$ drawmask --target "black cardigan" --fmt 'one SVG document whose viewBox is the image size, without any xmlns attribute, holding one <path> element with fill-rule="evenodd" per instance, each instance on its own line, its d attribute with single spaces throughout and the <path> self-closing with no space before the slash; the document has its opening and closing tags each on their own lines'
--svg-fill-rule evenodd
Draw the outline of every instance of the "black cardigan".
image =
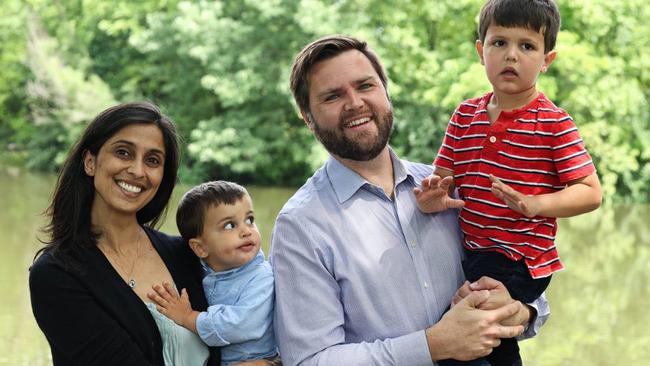
<svg viewBox="0 0 650 366">
<path fill-rule="evenodd" d="M 40 256 L 31 267 L 29 281 L 32 309 L 37 322 L 50 344 L 54 365 L 164 365 L 161 338 L 155 321 L 142 301 L 121 278 L 98 248 L 94 246 L 82 250 L 78 256 L 82 260 L 81 271 L 67 270 L 47 252 Z M 199 261 L 181 237 L 173 237 L 146 227 L 145 231 L 170 273 L 178 289 L 186 288 L 193 308 L 199 311 L 206 310 L 207 304 L 201 283 L 202 275 Z M 219 349 L 211 348 L 210 365 L 219 365 Z"/>
</svg>

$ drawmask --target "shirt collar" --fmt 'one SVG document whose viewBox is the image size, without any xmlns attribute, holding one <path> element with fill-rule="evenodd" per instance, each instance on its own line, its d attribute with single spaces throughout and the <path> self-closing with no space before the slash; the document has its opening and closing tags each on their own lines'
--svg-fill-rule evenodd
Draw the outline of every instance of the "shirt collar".
<svg viewBox="0 0 650 366">
<path fill-rule="evenodd" d="M 550 103 L 548 99 L 542 91 L 537 91 L 537 97 L 527 105 L 517 109 L 511 112 L 526 111 L 531 108 L 537 108 L 541 104 L 545 104 Z M 489 92 L 485 94 L 479 101 L 479 105 L 478 109 L 480 110 L 485 109 L 486 111 L 490 100 L 494 92 Z"/>
<path fill-rule="evenodd" d="M 371 184 L 357 173 L 344 165 L 330 154 L 328 161 L 326 163 L 326 170 L 329 180 L 338 199 L 339 203 L 343 203 L 352 197 L 353 194 L 366 184 Z M 402 161 L 397 156 L 389 145 L 389 152 L 393 166 L 395 186 L 397 186 L 409 177 L 413 179 L 412 175 Z"/>
<path fill-rule="evenodd" d="M 201 258 L 201 262 L 203 269 L 204 275 L 208 276 L 213 274 L 219 277 L 225 277 L 235 275 L 242 273 L 246 271 L 250 268 L 264 261 L 264 255 L 261 249 L 259 251 L 253 259 L 247 263 L 241 266 L 231 269 L 224 271 L 215 271 Z"/>
</svg>

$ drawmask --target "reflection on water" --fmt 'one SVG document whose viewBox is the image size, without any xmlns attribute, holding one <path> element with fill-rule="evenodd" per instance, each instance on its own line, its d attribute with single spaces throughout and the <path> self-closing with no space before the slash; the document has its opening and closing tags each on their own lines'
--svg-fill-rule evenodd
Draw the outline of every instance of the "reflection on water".
<svg viewBox="0 0 650 366">
<path fill-rule="evenodd" d="M 650 305 L 650 230 L 649 226 L 650 204 L 601 209 L 597 212 L 566 220 L 561 220 L 557 244 L 562 258 L 567 269 L 555 275 L 547 292 L 552 308 L 552 317 L 537 338 L 521 343 L 522 353 L 527 366 L 594 365 L 650 365 L 650 313 L 646 311 Z M 0 173 L 0 208 L 0 237 L 4 238 L 0 250 L 0 291 L 3 299 L 0 303 L 0 365 L 51 365 L 48 344 L 32 318 L 27 285 L 28 267 L 36 250 L 40 245 L 34 237 L 44 221 L 38 214 L 46 207 L 54 182 L 53 176 L 26 174 L 13 178 Z M 287 189 L 265 188 L 251 188 L 258 223 L 264 242 L 266 252 L 275 215 L 293 191 Z M 172 233 L 177 233 L 171 213 L 162 230 Z M 169 212 L 174 213 L 176 201 L 186 187 L 181 187 L 174 195 L 174 203 Z"/>
<path fill-rule="evenodd" d="M 567 269 L 555 275 L 547 292 L 552 308 L 552 316 L 537 339 L 521 343 L 524 358 L 530 366 L 547 365 L 650 365 L 650 314 L 647 310 L 650 304 L 650 229 L 649 225 L 650 205 L 632 205 L 605 208 L 589 214 L 560 221 L 557 246 Z"/>
</svg>

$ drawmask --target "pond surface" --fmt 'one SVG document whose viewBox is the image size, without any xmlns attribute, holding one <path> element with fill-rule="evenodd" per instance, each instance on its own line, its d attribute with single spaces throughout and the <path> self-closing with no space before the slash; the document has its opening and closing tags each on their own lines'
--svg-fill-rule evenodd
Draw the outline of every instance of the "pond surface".
<svg viewBox="0 0 650 366">
<path fill-rule="evenodd" d="M 567 269 L 555 275 L 547 292 L 552 308 L 552 316 L 536 339 L 520 343 L 526 366 L 561 366 L 650 365 L 650 205 L 632 205 L 602 208 L 593 213 L 561 221 L 557 242 L 560 254 Z M 54 176 L 25 173 L 10 176 L 0 171 L 0 235 L 3 239 L 0 249 L 0 359 L 0 365 L 51 365 L 49 347 L 32 316 L 27 285 L 28 269 L 34 254 L 41 245 L 36 239 L 39 228 L 43 225 L 44 219 L 40 214 L 48 203 L 55 180 Z M 255 204 L 256 220 L 262 234 L 264 251 L 267 252 L 272 225 L 278 211 L 292 193 L 292 189 L 251 187 L 250 191 Z M 171 233 L 177 233 L 172 214 L 161 230 Z M 170 212 L 175 212 L 175 202 L 187 187 L 181 186 L 176 191 Z"/>
</svg>

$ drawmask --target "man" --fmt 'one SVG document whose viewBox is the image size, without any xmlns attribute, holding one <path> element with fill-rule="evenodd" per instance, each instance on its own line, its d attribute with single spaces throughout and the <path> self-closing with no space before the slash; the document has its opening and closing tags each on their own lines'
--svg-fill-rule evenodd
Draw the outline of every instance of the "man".
<svg viewBox="0 0 650 366">
<path fill-rule="evenodd" d="M 520 335 L 528 323 L 526 336 L 533 335 L 549 314 L 543 297 L 530 307 L 512 300 L 500 283 L 485 278 L 470 287 L 464 280 L 461 266 L 462 252 L 456 211 L 450 210 L 432 215 L 419 212 L 413 191 L 432 171 L 432 166 L 401 161 L 388 145 L 392 124 L 392 108 L 386 88 L 387 77 L 377 57 L 364 42 L 349 37 L 331 36 L 316 41 L 305 47 L 294 61 L 291 78 L 291 88 L 304 120 L 330 154 L 330 158 L 285 205 L 277 219 L 272 239 L 271 258 L 276 284 L 275 331 L 284 365 L 431 365 L 438 360 L 450 358 L 468 360 L 487 355 L 500 339 Z M 457 304 L 447 311 L 454 294 L 459 287 Z"/>
</svg>

